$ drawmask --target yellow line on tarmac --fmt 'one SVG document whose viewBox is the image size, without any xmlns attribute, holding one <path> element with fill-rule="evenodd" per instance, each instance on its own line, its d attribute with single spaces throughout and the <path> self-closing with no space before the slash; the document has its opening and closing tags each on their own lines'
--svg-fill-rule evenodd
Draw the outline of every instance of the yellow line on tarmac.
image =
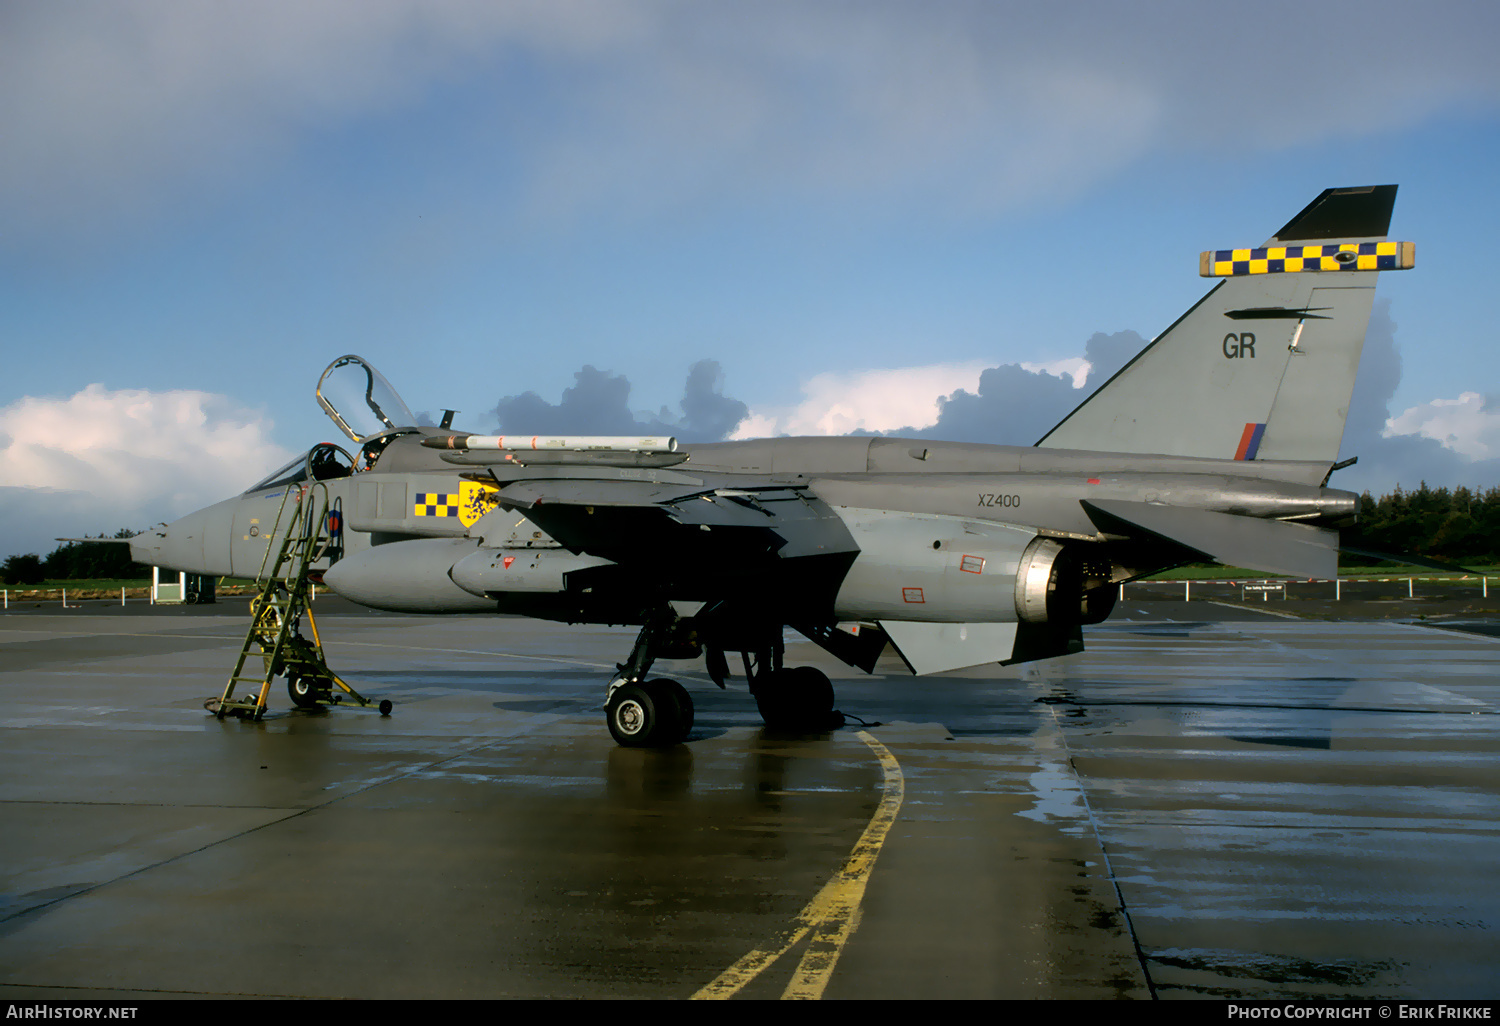
<svg viewBox="0 0 1500 1026">
<path fill-rule="evenodd" d="M 811 933 L 812 938 L 782 999 L 820 999 L 845 945 L 860 923 L 860 907 L 871 871 L 904 799 L 904 778 L 898 762 L 882 744 L 867 732 L 861 731 L 856 735 L 870 747 L 881 763 L 884 777 L 884 793 L 881 803 L 841 868 L 797 916 L 794 924 L 777 950 L 752 950 L 694 995 L 693 1000 L 728 999 Z"/>
</svg>

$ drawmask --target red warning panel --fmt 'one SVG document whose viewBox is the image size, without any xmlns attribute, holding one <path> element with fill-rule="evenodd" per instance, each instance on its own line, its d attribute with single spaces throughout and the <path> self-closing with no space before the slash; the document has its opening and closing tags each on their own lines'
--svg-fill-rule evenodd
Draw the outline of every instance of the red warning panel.
<svg viewBox="0 0 1500 1026">
<path fill-rule="evenodd" d="M 984 557 L 969 555 L 965 555 L 961 557 L 960 568 L 961 571 L 978 574 L 982 573 L 985 561 Z"/>
<path fill-rule="evenodd" d="M 923 594 L 923 589 L 919 587 L 907 587 L 903 589 L 903 598 L 906 603 L 919 604 L 925 604 L 925 600 Z"/>
</svg>

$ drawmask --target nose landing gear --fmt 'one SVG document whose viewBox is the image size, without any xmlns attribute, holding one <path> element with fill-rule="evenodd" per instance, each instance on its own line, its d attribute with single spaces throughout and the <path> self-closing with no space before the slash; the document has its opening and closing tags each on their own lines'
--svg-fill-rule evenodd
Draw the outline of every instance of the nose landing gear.
<svg viewBox="0 0 1500 1026">
<path fill-rule="evenodd" d="M 681 620 L 669 608 L 649 618 L 639 634 L 628 659 L 618 666 L 619 673 L 608 685 L 604 707 L 609 728 L 616 742 L 625 747 L 667 747 L 684 741 L 692 727 L 695 711 L 691 698 L 680 683 L 666 678 L 643 679 L 660 653 L 695 655 L 702 649 L 690 633 L 681 629 Z"/>
</svg>

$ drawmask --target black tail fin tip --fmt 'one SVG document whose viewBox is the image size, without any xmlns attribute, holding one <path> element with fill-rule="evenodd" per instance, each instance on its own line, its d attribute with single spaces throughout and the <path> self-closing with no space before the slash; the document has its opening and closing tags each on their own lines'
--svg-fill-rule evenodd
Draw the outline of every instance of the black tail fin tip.
<svg viewBox="0 0 1500 1026">
<path fill-rule="evenodd" d="M 1272 237 L 1272 242 L 1323 239 L 1381 238 L 1387 236 L 1398 185 L 1385 185 L 1328 189 L 1323 192 Z"/>
</svg>

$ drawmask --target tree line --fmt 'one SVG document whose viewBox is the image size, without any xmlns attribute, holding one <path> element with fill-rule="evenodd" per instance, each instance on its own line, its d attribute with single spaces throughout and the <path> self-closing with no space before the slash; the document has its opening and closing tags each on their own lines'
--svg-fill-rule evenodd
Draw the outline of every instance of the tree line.
<svg viewBox="0 0 1500 1026">
<path fill-rule="evenodd" d="M 44 558 L 35 553 L 9 556 L 0 567 L 0 577 L 6 585 L 36 585 L 46 580 L 109 579 L 131 580 L 150 577 L 150 567 L 133 561 L 128 545 L 113 541 L 107 542 L 65 542 Z M 112 536 L 101 534 L 98 539 L 127 539 L 137 532 L 121 529 Z"/>
<path fill-rule="evenodd" d="M 1500 561 L 1500 486 L 1481 490 L 1465 487 L 1432 489 L 1423 481 L 1415 491 L 1405 491 L 1398 485 L 1394 492 L 1375 499 L 1368 491 L 1361 495 L 1357 525 L 1342 531 L 1343 545 L 1396 554 L 1415 554 L 1452 562 L 1493 564 Z M 1377 561 L 1346 556 L 1342 561 L 1350 565 L 1368 565 Z"/>
</svg>

